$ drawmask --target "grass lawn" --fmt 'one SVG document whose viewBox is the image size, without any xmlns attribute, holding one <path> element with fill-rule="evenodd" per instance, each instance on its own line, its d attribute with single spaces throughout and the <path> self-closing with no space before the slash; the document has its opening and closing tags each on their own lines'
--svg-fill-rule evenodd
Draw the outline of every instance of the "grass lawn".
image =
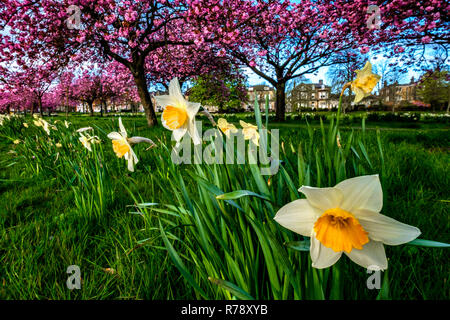
<svg viewBox="0 0 450 320">
<path fill-rule="evenodd" d="M 194 299 L 202 297 L 200 290 L 209 298 L 228 298 L 224 291 L 206 279 L 213 274 L 202 274 L 197 267 L 213 270 L 211 257 L 195 249 L 197 230 L 185 225 L 177 214 L 192 205 L 196 213 L 222 211 L 230 214 L 231 209 L 211 201 L 199 186 L 199 169 L 210 184 L 226 189 L 234 185 L 257 192 L 245 172 L 235 175 L 235 182 L 213 181 L 205 177 L 220 177 L 222 171 L 232 175 L 226 165 L 184 165 L 176 166 L 170 163 L 170 151 L 161 145 L 171 145 L 169 132 L 162 127 L 147 129 L 144 117 L 124 117 L 123 122 L 130 136 L 148 137 L 157 143 L 159 147 L 146 150 L 148 145 L 140 144 L 133 147 L 139 159 L 135 172 L 128 172 L 125 160 L 116 158 L 106 134 L 118 130 L 117 117 L 101 117 L 71 116 L 69 130 L 58 124 L 57 136 L 49 147 L 44 131 L 31 125 L 31 117 L 26 118 L 31 128 L 16 126 L 12 130 L 0 129 L 0 299 Z M 356 145 L 354 151 L 361 160 L 358 171 L 369 174 L 382 173 L 384 204 L 382 213 L 407 224 L 417 226 L 422 232 L 420 238 L 449 243 L 450 157 L 450 123 L 415 123 L 413 129 L 402 123 L 381 123 L 368 121 L 363 134 L 360 124 L 351 123 L 340 126 L 343 146 L 352 133 L 364 141 L 367 158 Z M 449 249 L 431 248 L 403 245 L 394 247 L 385 246 L 390 265 L 384 276 L 389 285 L 388 297 L 394 299 L 449 299 Z M 325 187 L 328 180 L 319 177 L 312 153 L 321 158 L 320 122 L 310 123 L 314 141 L 313 148 L 307 148 L 312 136 L 304 121 L 290 121 L 282 124 L 271 123 L 269 128 L 280 128 L 281 156 L 287 171 L 280 171 L 266 183 L 274 199 L 272 205 L 275 212 L 296 196 L 288 187 L 283 172 L 288 174 L 293 185 L 298 188 L 306 181 L 298 166 L 300 145 L 307 163 L 311 157 L 311 185 Z M 344 257 L 339 261 L 341 297 L 345 299 L 375 299 L 379 291 L 366 288 L 367 271 Z M 102 141 L 100 166 L 95 168 L 93 155 L 83 148 L 73 130 L 90 125 Z M 223 262 L 229 268 L 237 268 L 234 283 L 246 283 L 249 270 L 231 261 L 245 261 L 246 247 L 234 257 L 223 254 Z M 70 291 L 66 286 L 66 268 L 71 265 L 80 265 L 83 289 Z M 195 288 L 178 269 L 161 231 L 162 226 L 184 265 L 200 288 Z M 289 288 L 272 297 L 268 288 L 248 285 L 247 291 L 256 298 L 296 297 Z M 294 268 L 307 265 L 308 253 L 288 253 Z M 259 202 L 241 199 L 239 205 L 256 213 L 262 206 Z M 382 127 L 380 134 L 384 162 L 380 160 L 375 127 Z M 158 203 L 157 210 L 139 210 L 136 203 Z M 263 224 L 280 232 L 274 221 L 263 217 Z M 221 225 L 225 242 L 234 243 L 227 235 L 228 227 Z M 266 281 L 270 273 L 259 270 L 256 274 Z M 249 254 L 257 257 L 256 263 L 262 259 L 262 254 L 257 250 Z M 293 235 L 283 231 L 281 236 L 299 240 Z M 61 138 L 62 148 L 53 146 Z M 219 243 L 210 244 L 220 252 Z M 328 275 L 319 272 L 319 281 Z M 22 143 L 14 144 L 14 139 L 20 139 Z M 64 120 L 63 115 L 52 119 Z"/>
</svg>

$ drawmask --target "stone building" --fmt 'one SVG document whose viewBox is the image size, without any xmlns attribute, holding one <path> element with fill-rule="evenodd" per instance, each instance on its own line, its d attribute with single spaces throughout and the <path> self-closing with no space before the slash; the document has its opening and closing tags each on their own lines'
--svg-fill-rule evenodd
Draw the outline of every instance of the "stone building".
<svg viewBox="0 0 450 320">
<path fill-rule="evenodd" d="M 292 90 L 287 93 L 287 111 L 295 111 L 301 108 L 324 109 L 330 109 L 334 107 L 335 101 L 331 95 L 331 87 L 324 84 L 323 80 L 319 80 L 319 83 L 303 83 L 295 84 Z"/>
<path fill-rule="evenodd" d="M 253 110 L 256 97 L 258 97 L 258 102 L 261 110 L 265 110 L 265 102 L 267 94 L 269 98 L 269 111 L 275 111 L 276 92 L 275 88 L 271 87 L 267 85 L 255 85 L 248 88 L 247 92 L 248 96 L 248 102 L 241 106 L 246 110 Z"/>
<path fill-rule="evenodd" d="M 417 93 L 417 82 L 414 81 L 414 77 L 412 77 L 409 84 L 398 84 L 398 82 L 388 85 L 385 80 L 383 87 L 380 91 L 380 96 L 383 102 L 384 103 L 390 105 L 398 105 L 403 102 L 412 103 L 418 100 Z"/>
</svg>

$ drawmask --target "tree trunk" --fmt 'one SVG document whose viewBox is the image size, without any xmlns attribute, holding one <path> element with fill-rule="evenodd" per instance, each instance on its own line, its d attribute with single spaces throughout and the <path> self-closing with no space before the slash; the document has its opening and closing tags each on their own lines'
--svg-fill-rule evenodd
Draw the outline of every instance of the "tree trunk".
<svg viewBox="0 0 450 320">
<path fill-rule="evenodd" d="M 66 86 L 66 92 L 65 107 L 65 111 L 66 119 L 68 118 L 69 110 L 68 95 L 68 89 Z"/>
<path fill-rule="evenodd" d="M 133 73 L 134 78 L 138 91 L 141 102 L 143 106 L 147 121 L 148 127 L 158 126 L 158 124 L 155 111 L 152 103 L 150 95 L 148 91 L 144 70 L 143 69 L 136 72 L 138 73 Z"/>
<path fill-rule="evenodd" d="M 41 97 L 38 97 L 38 104 L 39 110 L 41 117 L 43 117 L 42 102 L 42 101 Z"/>
<path fill-rule="evenodd" d="M 285 99 L 286 98 L 285 93 L 285 82 L 278 82 L 276 88 L 276 120 L 279 121 L 284 122 L 285 120 L 285 110 L 286 106 Z"/>
<path fill-rule="evenodd" d="M 446 113 L 448 114 L 450 110 L 450 86 L 448 86 L 448 92 L 447 90 L 448 94 L 447 97 L 448 101 L 447 102 L 447 106 Z"/>
<path fill-rule="evenodd" d="M 89 110 L 91 118 L 93 115 L 94 117 L 93 102 L 93 101 L 87 101 L 88 107 L 89 105 Z"/>
<path fill-rule="evenodd" d="M 100 116 L 103 117 L 103 103 L 104 102 L 100 101 Z"/>
</svg>

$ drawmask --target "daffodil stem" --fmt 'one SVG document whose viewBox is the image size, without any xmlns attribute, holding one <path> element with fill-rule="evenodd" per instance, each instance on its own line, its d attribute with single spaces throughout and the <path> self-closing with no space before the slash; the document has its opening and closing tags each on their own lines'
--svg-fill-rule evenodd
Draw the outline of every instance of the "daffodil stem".
<svg viewBox="0 0 450 320">
<path fill-rule="evenodd" d="M 342 101 L 345 90 L 351 86 L 351 82 L 347 82 L 343 87 L 339 98 L 339 101 L 337 113 L 336 128 L 338 128 L 340 117 L 342 105 Z"/>
<path fill-rule="evenodd" d="M 217 125 L 212 116 L 206 109 L 202 107 L 203 108 L 202 113 L 206 115 L 209 121 L 210 121 L 213 126 L 216 126 Z"/>
</svg>

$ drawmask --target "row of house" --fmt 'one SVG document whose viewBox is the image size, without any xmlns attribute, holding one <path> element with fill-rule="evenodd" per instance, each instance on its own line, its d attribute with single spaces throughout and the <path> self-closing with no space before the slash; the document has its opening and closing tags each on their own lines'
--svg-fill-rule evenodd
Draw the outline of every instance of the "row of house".
<svg viewBox="0 0 450 320">
<path fill-rule="evenodd" d="M 339 103 L 339 94 L 335 94 L 331 93 L 331 87 L 324 84 L 322 79 L 317 83 L 298 83 L 291 91 L 287 93 L 286 106 L 287 111 L 290 112 L 301 108 L 324 109 L 328 109 L 337 108 Z M 403 102 L 411 104 L 418 102 L 417 91 L 418 82 L 414 81 L 414 76 L 408 84 L 401 84 L 395 83 L 388 85 L 385 81 L 383 87 L 377 95 L 371 95 L 362 100 L 359 104 L 368 107 L 381 103 L 385 105 L 397 105 Z M 251 109 L 256 96 L 258 99 L 260 106 L 264 107 L 265 103 L 265 97 L 269 95 L 269 106 L 270 110 L 275 110 L 276 91 L 275 88 L 265 85 L 258 85 L 248 88 L 249 104 L 243 105 L 244 109 Z"/>
<path fill-rule="evenodd" d="M 301 108 L 322 109 L 330 109 L 338 107 L 339 99 L 339 95 L 331 93 L 331 87 L 323 83 L 322 79 L 317 83 L 301 83 L 294 85 L 293 89 L 287 93 L 286 100 L 286 111 L 291 112 Z M 417 92 L 417 82 L 412 78 L 409 84 L 402 84 L 394 83 L 389 85 L 385 82 L 378 95 L 372 95 L 362 100 L 359 104 L 367 107 L 379 104 L 380 102 L 385 105 L 397 105 L 403 102 L 414 103 L 418 101 Z M 255 85 L 248 88 L 248 102 L 241 105 L 244 110 L 253 110 L 255 98 L 257 99 L 261 109 L 265 108 L 266 97 L 269 97 L 269 110 L 275 111 L 276 91 L 273 87 L 266 85 Z M 153 104 L 155 107 L 156 112 L 161 112 L 162 108 L 157 105 L 154 96 L 168 94 L 159 90 L 151 95 Z M 122 106 L 114 106 L 114 110 L 129 109 L 128 105 Z M 214 106 L 205 106 L 211 112 L 216 112 L 219 110 Z M 100 109 L 99 104 L 94 102 L 94 111 L 99 113 Z M 85 106 L 81 105 L 77 107 L 77 111 L 87 111 Z M 137 105 L 135 111 L 143 111 L 142 105 Z"/>
</svg>

